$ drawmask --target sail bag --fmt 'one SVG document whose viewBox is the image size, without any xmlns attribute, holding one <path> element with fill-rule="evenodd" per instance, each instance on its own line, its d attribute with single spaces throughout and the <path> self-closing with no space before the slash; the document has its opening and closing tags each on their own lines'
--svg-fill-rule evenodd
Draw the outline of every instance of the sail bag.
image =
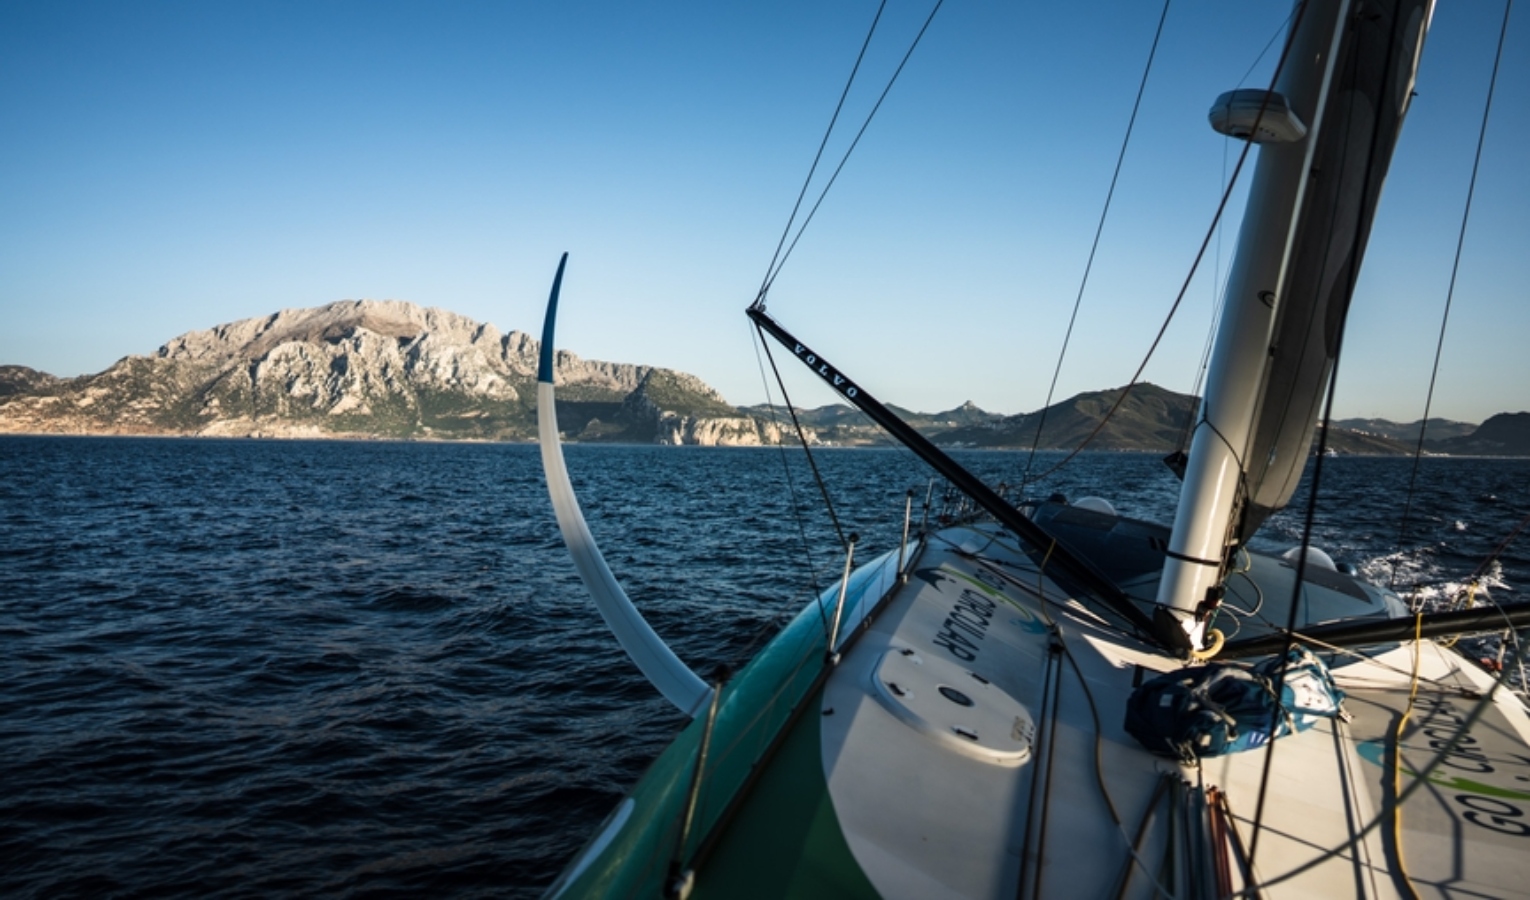
<svg viewBox="0 0 1530 900">
<path fill-rule="evenodd" d="M 1310 728 L 1321 719 L 1347 717 L 1342 706 L 1344 695 L 1321 660 L 1297 644 L 1286 655 L 1286 671 L 1278 699 L 1276 692 L 1282 658 L 1277 655 L 1253 665 L 1235 662 L 1210 663 L 1160 675 L 1141 684 L 1128 699 L 1125 728 L 1149 751 L 1187 761 L 1257 748 L 1274 738 Z"/>
</svg>

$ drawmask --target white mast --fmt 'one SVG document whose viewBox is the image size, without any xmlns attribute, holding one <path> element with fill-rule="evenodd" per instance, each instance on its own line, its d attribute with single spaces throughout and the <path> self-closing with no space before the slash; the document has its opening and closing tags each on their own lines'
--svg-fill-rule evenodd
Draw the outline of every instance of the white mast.
<svg viewBox="0 0 1530 900">
<path fill-rule="evenodd" d="M 1294 115 L 1309 125 L 1305 139 L 1261 145 L 1224 301 L 1223 319 L 1215 342 L 1201 415 L 1195 429 L 1157 601 L 1172 611 L 1195 649 L 1203 648 L 1207 614 L 1221 596 L 1211 596 L 1221 583 L 1224 556 L 1266 373 L 1277 307 L 1284 302 L 1287 268 L 1333 72 L 1333 64 L 1350 10 L 1349 0 L 1309 0 L 1300 17 L 1275 88 Z M 1260 107 L 1271 117 L 1280 104 L 1276 98 Z"/>
</svg>

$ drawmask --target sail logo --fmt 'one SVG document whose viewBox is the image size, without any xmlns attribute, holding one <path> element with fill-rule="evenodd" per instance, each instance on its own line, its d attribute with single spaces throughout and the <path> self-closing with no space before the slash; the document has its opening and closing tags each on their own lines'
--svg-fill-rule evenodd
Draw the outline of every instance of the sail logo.
<svg viewBox="0 0 1530 900">
<path fill-rule="evenodd" d="M 828 364 L 822 361 L 810 350 L 799 343 L 794 343 L 794 354 L 838 391 L 848 398 L 853 399 L 860 395 L 857 387 L 840 373 Z"/>
</svg>

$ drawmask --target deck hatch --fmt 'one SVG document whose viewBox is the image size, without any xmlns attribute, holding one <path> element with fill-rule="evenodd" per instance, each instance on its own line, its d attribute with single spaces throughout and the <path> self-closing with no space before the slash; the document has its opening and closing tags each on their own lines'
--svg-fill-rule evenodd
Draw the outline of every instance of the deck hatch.
<svg viewBox="0 0 1530 900">
<path fill-rule="evenodd" d="M 874 691 L 882 706 L 903 722 L 951 750 L 965 756 L 1004 766 L 1022 766 L 1030 757 L 1035 728 L 1033 717 L 1025 706 L 993 683 L 950 661 L 921 655 L 896 646 L 882 655 L 873 672 Z"/>
</svg>

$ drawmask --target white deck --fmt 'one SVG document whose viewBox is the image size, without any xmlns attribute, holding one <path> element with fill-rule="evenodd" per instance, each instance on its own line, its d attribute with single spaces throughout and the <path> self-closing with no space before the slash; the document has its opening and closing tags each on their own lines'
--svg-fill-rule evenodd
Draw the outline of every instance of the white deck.
<svg viewBox="0 0 1530 900">
<path fill-rule="evenodd" d="M 1155 878 L 1174 896 L 1214 896 L 1214 857 L 1227 861 L 1234 891 L 1245 887 L 1235 838 L 1215 839 L 1206 834 L 1205 787 L 1225 791 L 1242 846 L 1250 845 L 1267 754 L 1263 749 L 1206 760 L 1200 770 L 1149 753 L 1124 731 L 1124 710 L 1135 681 L 1179 666 L 1069 601 L 1014 544 L 989 527 L 943 531 L 914 568 L 914 576 L 846 655 L 823 694 L 822 755 L 833 806 L 856 860 L 884 897 L 1116 897 L 1150 802 L 1156 810 L 1137 851 L 1140 861 L 1125 896 L 1152 897 Z M 1335 669 L 1355 721 L 1325 725 L 1276 741 L 1253 867 L 1264 897 L 1403 897 L 1389 817 L 1381 813 L 1391 777 L 1385 754 L 1396 712 L 1406 704 L 1413 654 L 1404 646 L 1375 661 Z M 1530 835 L 1530 727 L 1518 703 L 1505 696 L 1463 738 L 1463 746 L 1492 747 L 1487 764 L 1468 754 L 1449 758 L 1460 767 L 1495 770 L 1459 783 L 1469 773 L 1441 766 L 1403 808 L 1403 860 L 1419 896 L 1530 896 L 1530 838 L 1516 832 L 1521 821 Z M 1485 692 L 1492 680 L 1453 654 L 1427 643 L 1421 659 L 1421 704 L 1404 738 L 1403 769 L 1419 771 L 1433 755 L 1425 728 L 1447 735 L 1477 704 L 1467 692 Z M 896 690 L 875 685 L 879 669 L 905 693 L 920 692 L 921 703 L 900 703 Z M 1173 793 L 1181 813 L 1158 790 L 1166 772 L 1189 786 Z M 973 705 L 931 699 L 942 685 L 959 690 Z M 882 669 L 888 653 L 899 655 L 898 666 Z M 1042 608 L 1037 591 L 1057 601 Z"/>
</svg>

